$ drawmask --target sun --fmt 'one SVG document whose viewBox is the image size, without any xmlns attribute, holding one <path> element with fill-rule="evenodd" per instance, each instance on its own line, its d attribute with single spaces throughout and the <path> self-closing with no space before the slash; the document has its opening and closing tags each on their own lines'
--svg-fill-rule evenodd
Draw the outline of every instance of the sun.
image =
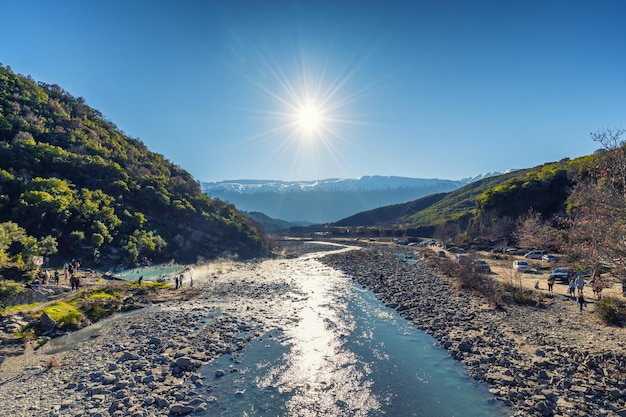
<svg viewBox="0 0 626 417">
<path fill-rule="evenodd" d="M 242 73 L 255 89 L 254 104 L 259 107 L 246 109 L 255 113 L 255 131 L 247 140 L 254 145 L 261 144 L 273 150 L 269 158 L 271 164 L 287 164 L 300 176 L 319 175 L 310 173 L 319 172 L 331 165 L 342 171 L 348 164 L 344 161 L 352 155 L 346 149 L 360 149 L 355 137 L 361 126 L 370 125 L 371 121 L 365 119 L 357 111 L 360 106 L 359 102 L 367 95 L 371 94 L 369 86 L 358 87 L 354 77 L 363 62 L 351 59 L 336 61 L 306 50 L 300 50 L 292 61 L 287 54 L 280 60 L 264 51 L 257 51 L 255 67 L 260 72 Z"/>
<path fill-rule="evenodd" d="M 294 116 L 296 125 L 302 132 L 309 135 L 322 130 L 324 121 L 323 118 L 323 109 L 313 101 L 310 100 L 297 108 Z"/>
</svg>

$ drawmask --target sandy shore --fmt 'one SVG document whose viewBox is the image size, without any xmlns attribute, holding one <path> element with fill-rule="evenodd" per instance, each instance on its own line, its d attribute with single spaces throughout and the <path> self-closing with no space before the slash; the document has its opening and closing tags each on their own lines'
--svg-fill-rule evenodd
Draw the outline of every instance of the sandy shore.
<svg viewBox="0 0 626 417">
<path fill-rule="evenodd" d="M 146 311 L 119 317 L 95 330 L 84 340 L 56 354 L 53 342 L 19 357 L 7 358 L 0 367 L 0 415 L 23 416 L 169 416 L 202 413 L 213 400 L 210 386 L 200 372 L 201 368 L 217 356 L 243 350 L 251 339 L 288 323 L 291 315 L 285 309 L 293 295 L 292 283 L 279 280 L 262 268 L 260 262 L 222 262 L 194 269 L 196 297 L 184 302 L 164 302 Z M 626 364 L 623 348 L 625 329 L 603 328 L 592 318 L 591 307 L 581 314 L 574 302 L 562 297 L 555 297 L 554 302 L 541 308 L 507 306 L 505 311 L 494 311 L 481 298 L 455 295 L 445 281 L 422 263 L 408 265 L 391 254 L 397 248 L 375 248 L 329 255 L 322 261 L 344 271 L 360 283 L 372 289 L 381 299 L 419 327 L 432 334 L 451 355 L 464 363 L 472 376 L 491 383 L 493 395 L 512 406 L 519 416 L 625 416 L 626 385 L 623 374 Z M 332 246 L 297 242 L 279 242 L 282 255 L 289 258 L 309 252 L 336 249 Z"/>
</svg>

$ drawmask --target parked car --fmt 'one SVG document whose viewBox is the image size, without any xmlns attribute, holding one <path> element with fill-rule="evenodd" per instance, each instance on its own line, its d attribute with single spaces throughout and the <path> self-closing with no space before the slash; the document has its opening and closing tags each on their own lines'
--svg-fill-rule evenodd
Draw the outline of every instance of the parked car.
<svg viewBox="0 0 626 417">
<path fill-rule="evenodd" d="M 485 273 L 491 273 L 491 269 L 489 264 L 484 260 L 474 260 L 473 264 L 473 268 L 474 272 Z"/>
<path fill-rule="evenodd" d="M 524 254 L 524 251 L 520 250 L 522 249 L 514 248 L 506 248 L 503 252 L 509 255 L 520 255 Z"/>
<path fill-rule="evenodd" d="M 519 260 L 515 260 L 513 263 L 513 269 L 520 272 L 530 272 L 530 268 L 529 264 L 525 261 Z"/>
<path fill-rule="evenodd" d="M 564 267 L 562 268 L 556 268 L 551 272 L 550 277 L 554 279 L 555 281 L 559 281 L 563 283 L 569 283 L 570 277 L 572 276 L 572 272 L 570 268 Z"/>
<path fill-rule="evenodd" d="M 531 251 L 525 254 L 524 257 L 528 259 L 542 259 L 544 252 L 539 250 L 533 250 L 535 251 Z"/>
<path fill-rule="evenodd" d="M 553 255 L 544 254 L 541 259 L 545 262 L 558 262 L 558 257 L 557 257 Z"/>
</svg>

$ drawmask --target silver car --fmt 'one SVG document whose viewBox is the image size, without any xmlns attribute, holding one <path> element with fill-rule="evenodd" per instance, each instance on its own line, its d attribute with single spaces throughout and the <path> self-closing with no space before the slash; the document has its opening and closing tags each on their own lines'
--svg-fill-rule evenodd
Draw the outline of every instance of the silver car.
<svg viewBox="0 0 626 417">
<path fill-rule="evenodd" d="M 524 272 L 530 272 L 530 268 L 529 264 L 525 261 L 519 260 L 515 260 L 513 263 L 513 269 L 517 271 Z"/>
</svg>

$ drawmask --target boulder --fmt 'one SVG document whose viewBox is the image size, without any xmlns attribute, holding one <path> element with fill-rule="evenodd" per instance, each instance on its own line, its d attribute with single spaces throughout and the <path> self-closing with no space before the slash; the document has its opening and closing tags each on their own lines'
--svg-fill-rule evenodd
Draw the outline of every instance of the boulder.
<svg viewBox="0 0 626 417">
<path fill-rule="evenodd" d="M 39 320 L 39 328 L 43 334 L 49 333 L 50 332 L 56 328 L 57 324 L 57 322 L 51 318 L 50 318 L 48 314 L 44 311 L 40 319 Z"/>
</svg>

